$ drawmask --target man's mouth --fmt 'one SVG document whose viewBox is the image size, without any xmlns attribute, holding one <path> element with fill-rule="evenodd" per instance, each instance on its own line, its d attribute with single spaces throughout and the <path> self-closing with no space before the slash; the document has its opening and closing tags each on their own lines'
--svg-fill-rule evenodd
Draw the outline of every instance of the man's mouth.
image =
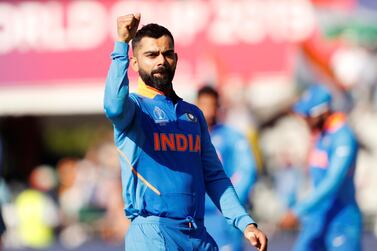
<svg viewBox="0 0 377 251">
<path fill-rule="evenodd" d="M 159 71 L 157 71 L 153 73 L 153 76 L 159 78 L 163 78 L 167 76 L 167 71 L 163 70 Z"/>
</svg>

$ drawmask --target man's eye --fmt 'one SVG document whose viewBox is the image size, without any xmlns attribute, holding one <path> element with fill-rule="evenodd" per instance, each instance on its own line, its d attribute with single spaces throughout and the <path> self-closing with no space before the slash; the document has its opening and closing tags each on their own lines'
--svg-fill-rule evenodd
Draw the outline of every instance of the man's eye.
<svg viewBox="0 0 377 251">
<path fill-rule="evenodd" d="M 174 56 L 174 52 L 167 52 L 163 54 L 167 57 L 173 57 Z"/>
<path fill-rule="evenodd" d="M 145 56 L 148 57 L 154 57 L 158 56 L 159 53 L 155 52 L 149 52 L 145 53 Z"/>
</svg>

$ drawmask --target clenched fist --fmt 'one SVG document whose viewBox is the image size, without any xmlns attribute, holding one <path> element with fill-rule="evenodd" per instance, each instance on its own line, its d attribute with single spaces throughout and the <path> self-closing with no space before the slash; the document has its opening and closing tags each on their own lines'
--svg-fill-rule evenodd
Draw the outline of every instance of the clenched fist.
<svg viewBox="0 0 377 251">
<path fill-rule="evenodd" d="M 117 20 L 117 27 L 118 41 L 124 42 L 128 43 L 131 39 L 132 40 L 136 33 L 140 20 L 141 16 L 139 12 L 135 14 L 130 14 L 123 16 L 118 17 Z"/>
<path fill-rule="evenodd" d="M 265 234 L 252 224 L 249 224 L 244 231 L 244 235 L 245 237 L 250 243 L 253 246 L 259 251 L 267 251 L 267 248 L 268 240 Z"/>
</svg>

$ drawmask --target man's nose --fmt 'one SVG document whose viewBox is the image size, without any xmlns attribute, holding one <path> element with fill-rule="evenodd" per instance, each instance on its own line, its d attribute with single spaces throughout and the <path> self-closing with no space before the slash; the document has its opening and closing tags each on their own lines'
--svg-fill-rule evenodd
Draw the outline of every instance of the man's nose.
<svg viewBox="0 0 377 251">
<path fill-rule="evenodd" d="M 157 58 L 157 65 L 165 65 L 166 63 L 166 59 L 164 55 L 163 54 L 159 54 L 159 56 Z"/>
</svg>

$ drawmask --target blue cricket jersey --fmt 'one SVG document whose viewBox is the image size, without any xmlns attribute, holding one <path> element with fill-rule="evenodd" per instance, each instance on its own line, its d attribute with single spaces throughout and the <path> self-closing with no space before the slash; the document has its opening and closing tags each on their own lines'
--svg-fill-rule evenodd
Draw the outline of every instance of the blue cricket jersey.
<svg viewBox="0 0 377 251">
<path fill-rule="evenodd" d="M 108 73 L 105 90 L 104 105 L 106 116 L 113 122 L 115 143 L 120 156 L 123 193 L 126 214 L 131 220 L 139 215 L 146 216 L 150 215 L 178 219 L 184 219 L 188 217 L 202 220 L 204 215 L 204 207 L 205 191 L 209 194 L 211 198 L 229 222 L 243 231 L 247 225 L 254 222 L 241 205 L 230 181 L 226 175 L 211 142 L 207 126 L 201 111 L 195 106 L 186 102 L 179 98 L 174 102 L 157 90 L 146 85 L 140 79 L 137 92 L 129 95 L 129 82 L 127 74 L 129 62 L 128 53 L 129 47 L 128 43 L 116 42 L 112 56 L 112 62 Z"/>
<path fill-rule="evenodd" d="M 293 211 L 300 217 L 307 215 L 319 215 L 326 216 L 326 220 L 333 220 L 336 218 L 340 221 L 348 222 L 352 218 L 360 218 L 360 214 L 355 197 L 355 190 L 354 179 L 355 165 L 358 147 L 354 134 L 347 124 L 345 115 L 338 113 L 334 113 L 326 122 L 324 131 L 316 138 L 315 146 L 309 157 L 309 166 L 314 188 L 312 192 L 305 200 L 294 207 Z"/>
<path fill-rule="evenodd" d="M 212 129 L 210 133 L 211 138 L 221 162 L 222 162 L 225 172 L 230 179 L 242 204 L 245 205 L 248 200 L 249 193 L 256 181 L 257 175 L 257 170 L 256 165 L 250 145 L 246 137 L 239 132 L 223 124 L 216 124 Z M 211 201 L 207 200 L 206 203 L 206 211 L 211 211 L 216 209 Z"/>
</svg>

